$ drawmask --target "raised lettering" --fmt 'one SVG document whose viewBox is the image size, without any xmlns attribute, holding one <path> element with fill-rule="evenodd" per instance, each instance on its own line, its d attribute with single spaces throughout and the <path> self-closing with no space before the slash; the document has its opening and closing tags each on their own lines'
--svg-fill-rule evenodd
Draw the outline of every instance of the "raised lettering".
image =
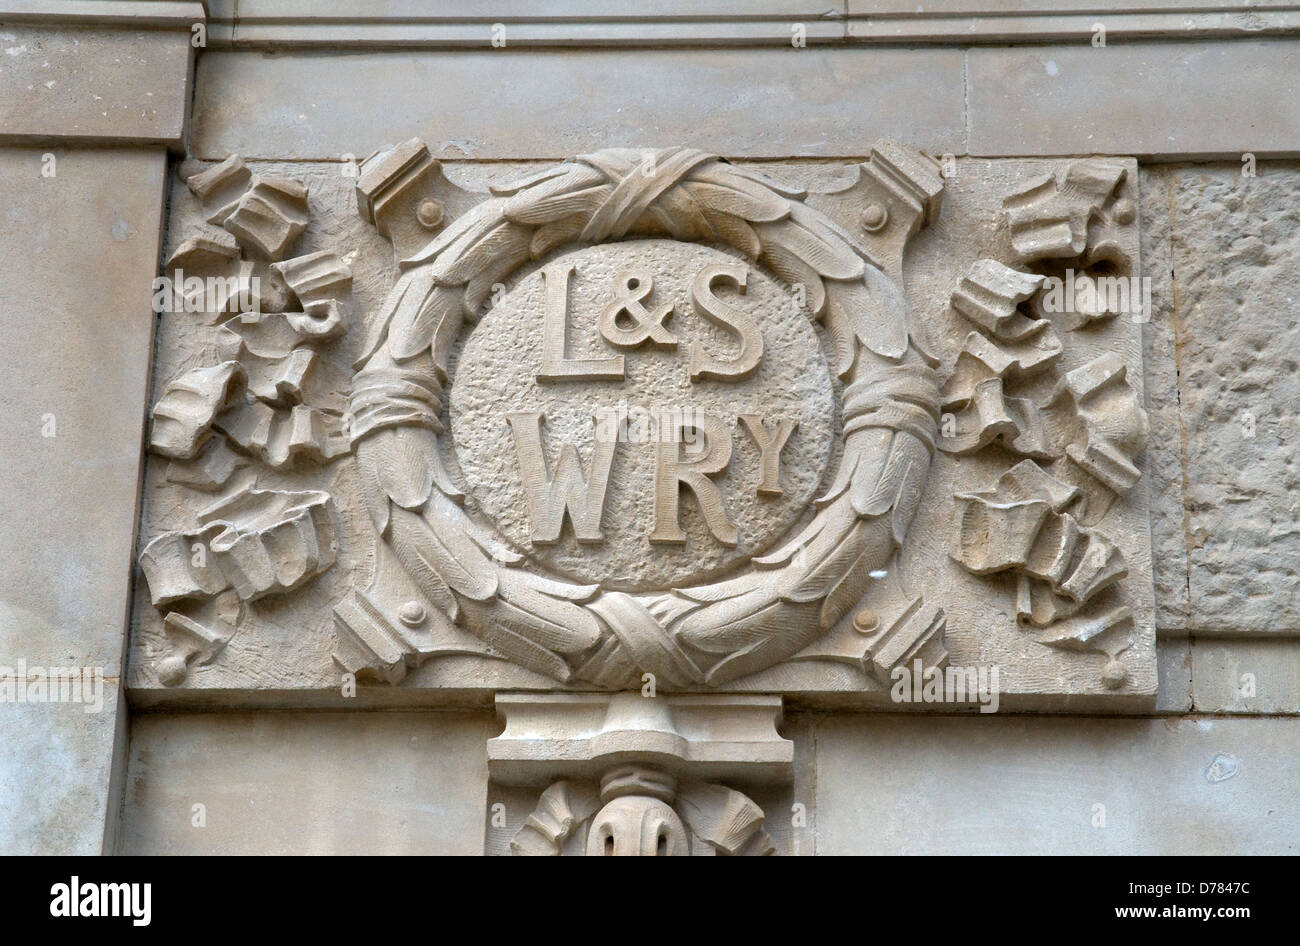
<svg viewBox="0 0 1300 946">
<path fill-rule="evenodd" d="M 742 295 L 746 292 L 748 268 L 742 265 L 715 264 L 704 268 L 696 275 L 691 288 L 691 300 L 696 309 L 710 321 L 724 328 L 730 329 L 740 336 L 740 351 L 734 358 L 719 359 L 709 355 L 698 341 L 692 341 L 689 354 L 689 375 L 691 380 L 712 379 L 735 381 L 750 377 L 759 366 L 763 353 L 763 338 L 758 326 L 740 309 L 717 296 L 713 291 L 713 282 L 722 280 L 732 283 Z"/>
<path fill-rule="evenodd" d="M 650 311 L 643 303 L 653 291 L 653 279 L 647 274 L 635 272 L 623 272 L 617 279 L 622 289 L 602 312 L 599 324 L 601 335 L 613 346 L 626 349 L 634 348 L 648 342 L 660 347 L 671 349 L 676 348 L 678 340 L 663 323 L 675 313 L 671 302 Z"/>
<path fill-rule="evenodd" d="M 549 478 L 540 435 L 543 413 L 538 411 L 509 413 L 508 418 L 512 431 L 523 484 L 527 493 L 531 540 L 538 544 L 552 544 L 559 541 L 564 518 L 568 513 L 576 540 L 585 543 L 601 542 L 604 538 L 600 528 L 605 497 L 617 439 L 600 436 L 601 431 L 609 429 L 609 421 L 597 415 L 595 447 L 593 452 L 590 476 L 585 476 L 575 446 L 563 444 L 553 474 Z"/>
<path fill-rule="evenodd" d="M 604 358 L 572 359 L 567 358 L 568 285 L 575 266 L 555 264 L 542 270 L 544 286 L 544 315 L 541 370 L 536 375 L 538 381 L 583 380 L 623 380 L 625 376 L 623 355 L 616 355 Z"/>
<path fill-rule="evenodd" d="M 726 470 L 732 454 L 732 439 L 727 425 L 717 418 L 703 413 L 684 414 L 677 411 L 656 412 L 657 425 L 654 527 L 649 541 L 657 543 L 685 543 L 686 537 L 679 520 L 680 486 L 686 486 L 695 494 L 706 524 L 713 536 L 723 545 L 734 548 L 738 542 L 738 531 L 725 512 L 720 491 L 709 477 Z M 684 430 L 693 432 L 696 449 L 691 458 L 683 457 L 683 439 L 681 435 Z"/>
<path fill-rule="evenodd" d="M 790 435 L 797 427 L 797 421 L 789 420 L 778 420 L 774 431 L 769 429 L 760 414 L 741 414 L 740 418 L 761 451 L 761 479 L 756 491 L 761 496 L 780 497 L 784 493 L 779 483 L 780 454 Z"/>
</svg>

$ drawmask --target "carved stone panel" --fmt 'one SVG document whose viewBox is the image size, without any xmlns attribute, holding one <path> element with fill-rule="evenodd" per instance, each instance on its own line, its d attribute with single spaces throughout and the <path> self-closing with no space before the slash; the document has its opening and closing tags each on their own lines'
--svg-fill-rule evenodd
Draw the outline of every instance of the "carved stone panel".
<svg viewBox="0 0 1300 946">
<path fill-rule="evenodd" d="M 609 150 L 550 165 L 438 164 L 415 139 L 352 165 L 186 165 L 174 193 L 151 432 L 130 680 L 139 703 L 231 701 L 302 705 L 487 702 L 499 689 L 781 694 L 807 703 L 925 710 L 1031 708 L 1123 711 L 1152 705 L 1156 687 L 1139 334 L 1143 318 L 1133 161 L 939 161 L 896 142 L 879 142 L 864 163 L 742 165 L 694 149 Z M 677 790 L 613 793 L 586 836 L 626 839 L 653 820 L 655 844 L 692 844 Z"/>
</svg>

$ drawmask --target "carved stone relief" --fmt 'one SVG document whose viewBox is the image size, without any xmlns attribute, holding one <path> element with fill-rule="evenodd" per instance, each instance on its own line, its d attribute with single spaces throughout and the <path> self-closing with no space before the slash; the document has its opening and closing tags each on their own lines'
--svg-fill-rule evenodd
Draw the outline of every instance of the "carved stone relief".
<svg viewBox="0 0 1300 946">
<path fill-rule="evenodd" d="M 776 732 L 782 709 L 779 696 L 667 696 L 648 699 L 637 692 L 610 694 L 508 694 L 498 697 L 497 708 L 505 723 L 502 734 L 488 742 L 490 797 L 510 799 L 488 815 L 488 850 L 517 855 L 665 856 L 766 855 L 790 852 L 793 840 L 787 827 L 794 745 Z M 763 804 L 736 786 L 741 783 L 781 814 L 769 833 Z"/>
<path fill-rule="evenodd" d="M 132 683 L 148 702 L 223 689 L 327 694 L 352 674 L 375 703 L 393 688 L 451 700 L 507 689 L 692 690 L 770 692 L 912 709 L 891 692 L 902 677 L 996 666 L 1002 692 L 1018 705 L 1121 709 L 1149 704 L 1155 689 L 1149 543 L 1140 460 L 1147 429 L 1140 386 L 1139 317 L 1096 286 L 1136 271 L 1132 162 L 961 162 L 954 171 L 898 143 L 880 142 L 863 164 L 747 167 L 690 149 L 607 150 L 550 166 L 440 166 L 415 139 L 348 168 L 248 167 L 236 157 L 189 171 L 172 213 L 175 247 L 165 268 L 182 302 L 164 315 L 140 563 L 150 600 L 138 603 Z M 690 846 L 689 791 L 615 792 L 604 826 L 621 840 L 635 821 Z M 573 808 L 572 785 L 546 802 Z M 580 797 L 600 796 L 598 772 Z"/>
</svg>

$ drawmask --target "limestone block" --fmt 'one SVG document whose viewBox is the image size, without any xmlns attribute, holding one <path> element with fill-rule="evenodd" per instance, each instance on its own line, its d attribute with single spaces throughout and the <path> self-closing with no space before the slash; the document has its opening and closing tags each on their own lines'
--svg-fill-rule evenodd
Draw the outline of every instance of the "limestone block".
<svg viewBox="0 0 1300 946">
<path fill-rule="evenodd" d="M 1300 714 L 1300 643 L 1293 639 L 1218 639 L 1198 638 L 1191 643 L 1192 695 L 1196 711 L 1210 713 L 1280 714 Z"/>
<path fill-rule="evenodd" d="M 92 857 L 112 851 L 118 818 L 113 805 L 120 804 L 122 779 L 117 754 L 125 752 L 127 711 L 118 681 L 105 678 L 96 701 L 85 703 L 5 703 L 0 709 L 0 735 L 5 745 L 5 760 L 0 766 L 0 809 L 7 829 L 0 850 L 5 855 L 71 855 Z M 12 673 L 14 662 L 13 651 L 6 646 L 4 662 Z M 11 611 L 0 615 L 6 624 L 17 616 Z"/>
<path fill-rule="evenodd" d="M 1143 475 L 1149 478 L 1154 581 L 1156 593 L 1156 623 L 1161 632 L 1180 633 L 1188 626 L 1188 550 L 1184 524 L 1185 508 L 1183 450 L 1185 433 L 1179 407 L 1179 371 L 1176 342 L 1177 328 L 1174 317 L 1171 188 L 1176 187 L 1176 172 L 1161 166 L 1142 166 L 1140 173 L 1143 277 L 1151 281 L 1152 312 L 1143 327 L 1146 409 L 1151 429 L 1142 465 Z"/>
<path fill-rule="evenodd" d="M 416 713 L 380 714 L 337 712 L 320 714 L 255 714 L 143 715 L 134 719 L 120 847 L 122 854 L 412 854 L 475 855 L 482 853 L 487 773 L 484 742 L 496 730 L 489 713 Z"/>
<path fill-rule="evenodd" d="M 1148 39 L 1171 39 L 1181 41 L 1214 37 L 1256 39 L 1263 35 L 1290 35 L 1298 24 L 1288 0 L 1229 0 L 1208 4 L 1185 0 L 1158 0 L 1138 4 L 1128 0 L 1093 0 L 1085 5 L 1034 5 L 1015 0 L 957 0 L 941 5 L 917 4 L 907 0 L 847 0 L 847 35 L 851 41 L 893 43 L 1007 44 L 1049 41 L 1088 44 L 1097 36 L 1097 24 L 1103 24 L 1108 43 Z"/>
<path fill-rule="evenodd" d="M 1192 689 L 1193 677 L 1192 644 L 1185 638 L 1165 638 L 1158 641 L 1157 653 L 1160 684 L 1155 711 L 1165 713 L 1187 713 L 1193 709 Z"/>
<path fill-rule="evenodd" d="M 191 149 L 194 156 L 219 161 L 231 153 L 287 159 L 339 160 L 345 154 L 360 160 L 379 144 L 421 136 L 436 158 L 560 158 L 612 146 L 643 147 L 677 142 L 711 150 L 722 145 L 729 156 L 828 156 L 860 153 L 878 136 L 922 143 L 937 153 L 963 151 L 962 55 L 952 50 L 879 50 L 869 54 L 809 46 L 803 49 L 644 50 L 631 57 L 617 50 L 461 50 L 450 52 L 383 52 L 344 57 L 264 56 L 259 52 L 212 51 L 199 58 Z M 366 90 L 363 94 L 333 96 L 329 108 L 322 107 L 318 89 Z M 482 89 L 510 88 L 484 109 Z"/>
<path fill-rule="evenodd" d="M 0 493 L 0 661 L 11 672 L 23 660 L 31 673 L 56 667 L 93 668 L 103 686 L 99 712 L 66 703 L 14 705 L 12 693 L 0 707 L 0 735 L 8 759 L 25 759 L 21 765 L 0 765 L 0 807 L 7 811 L 1 845 L 7 852 L 99 853 L 113 812 L 109 790 L 130 593 L 145 403 L 148 394 L 154 318 L 148 300 L 161 237 L 165 158 L 161 150 L 61 150 L 50 176 L 42 176 L 43 152 L 38 149 L 0 148 L 0 199 L 9 220 L 0 237 L 0 256 L 10 262 L 0 274 L 0 312 L 10 347 L 0 387 L 0 438 L 6 445 L 6 486 Z"/>
<path fill-rule="evenodd" d="M 1236 158 L 1246 152 L 1284 156 L 1300 151 L 1300 52 L 1292 42 L 1204 42 L 1164 43 L 1127 42 L 1101 48 L 1082 42 L 1066 46 L 976 47 L 968 51 L 969 153 L 976 155 L 1095 154 Z M 1204 122 L 1206 113 L 1221 116 L 1221 121 Z"/>
<path fill-rule="evenodd" d="M 1185 541 L 1188 552 L 1189 622 L 1193 631 L 1220 634 L 1293 634 L 1300 630 L 1300 578 L 1294 565 L 1300 555 L 1300 534 L 1296 529 L 1300 475 L 1297 465 L 1295 432 L 1300 421 L 1296 385 L 1300 324 L 1296 303 L 1300 289 L 1300 178 L 1292 165 L 1260 165 L 1257 177 L 1243 177 L 1241 162 L 1223 166 L 1171 169 L 1166 178 L 1173 250 L 1175 336 L 1186 499 Z"/>
<path fill-rule="evenodd" d="M 840 718 L 817 723 L 817 803 L 814 810 L 818 854 L 1063 854 L 1120 855 L 1295 854 L 1300 831 L 1291 761 L 1300 749 L 1300 719 L 1217 719 L 1206 717 L 1115 720 L 1024 718 L 964 719 Z"/>
<path fill-rule="evenodd" d="M 0 45 L 5 55 L 0 79 L 6 91 L 0 110 L 0 143 L 22 143 L 51 139 L 126 144 L 159 144 L 175 147 L 181 145 L 189 98 L 190 33 L 187 29 L 130 31 L 22 26 L 0 26 Z"/>
</svg>

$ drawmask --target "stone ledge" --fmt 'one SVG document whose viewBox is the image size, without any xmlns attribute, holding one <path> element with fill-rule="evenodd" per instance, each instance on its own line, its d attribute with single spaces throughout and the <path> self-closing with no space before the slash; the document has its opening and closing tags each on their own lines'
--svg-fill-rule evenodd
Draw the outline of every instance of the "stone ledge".
<svg viewBox="0 0 1300 946">
<path fill-rule="evenodd" d="M 206 20 L 205 4 L 196 0 L 56 0 L 0 0 L 0 23 L 66 27 L 78 25 L 127 27 L 133 29 L 174 29 L 189 30 L 193 23 Z"/>
<path fill-rule="evenodd" d="M 544 785 L 560 777 L 598 777 L 611 766 L 631 762 L 650 764 L 674 774 L 700 779 L 757 778 L 768 780 L 790 780 L 793 770 L 793 743 L 776 733 L 782 710 L 781 696 L 709 695 L 668 695 L 649 697 L 634 692 L 607 694 L 542 694 L 498 693 L 495 706 L 505 722 L 504 732 L 487 742 L 489 775 L 499 784 Z"/>
<path fill-rule="evenodd" d="M 846 33 L 843 21 L 812 20 L 796 21 L 792 16 L 781 20 L 685 20 L 553 22 L 538 20 L 499 24 L 492 21 L 454 22 L 247 21 L 242 18 L 237 22 L 214 22 L 212 34 L 216 48 L 320 48 L 337 47 L 492 48 L 495 26 L 505 25 L 503 36 L 508 47 L 584 47 L 733 46 L 791 46 L 798 25 L 800 39 L 811 46 L 843 42 Z"/>
<path fill-rule="evenodd" d="M 0 45 L 4 46 L 3 78 L 6 91 L 0 111 L 0 145 L 26 145 L 47 143 L 113 145 L 162 145 L 179 150 L 183 145 L 190 86 L 189 81 L 192 50 L 189 29 L 97 29 L 77 27 L 13 26 L 0 14 Z"/>
<path fill-rule="evenodd" d="M 1284 0 L 1196 2 L 1192 0 L 1158 0 L 1138 4 L 1130 0 L 1103 0 L 1058 4 L 1058 11 L 1024 10 L 1022 4 L 991 0 L 946 3 L 940 13 L 913 2 L 774 0 L 756 4 L 727 0 L 657 3 L 652 10 L 626 0 L 605 4 L 554 2 L 539 6 L 503 0 L 466 7 L 450 2 L 385 4 L 380 14 L 334 0 L 310 4 L 294 0 L 213 0 L 210 6 L 215 44 L 227 47 L 327 47 L 332 46 L 453 48 L 489 45 L 493 24 L 505 24 L 511 46 L 790 45 L 794 23 L 804 26 L 807 43 L 913 43 L 958 45 L 1091 40 L 1095 24 L 1101 21 L 1112 39 L 1246 38 L 1300 33 L 1300 5 Z"/>
</svg>

